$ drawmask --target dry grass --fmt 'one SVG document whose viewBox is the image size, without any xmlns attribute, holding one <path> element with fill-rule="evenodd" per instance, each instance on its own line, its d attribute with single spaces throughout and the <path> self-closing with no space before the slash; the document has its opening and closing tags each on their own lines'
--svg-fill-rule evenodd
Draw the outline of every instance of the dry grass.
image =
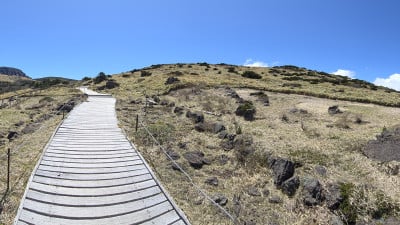
<svg viewBox="0 0 400 225">
<path fill-rule="evenodd" d="M 114 75 L 113 78 L 120 84 L 119 88 L 107 90 L 118 98 L 118 115 L 122 125 L 171 194 L 193 224 L 230 224 L 229 220 L 200 196 L 180 173 L 171 169 L 170 163 L 157 147 L 145 138 L 144 131 L 140 129 L 137 134 L 133 131 L 134 117 L 137 113 L 143 115 L 141 110 L 144 104 L 130 104 L 131 100 L 140 100 L 144 103 L 144 96 L 161 95 L 161 99 L 167 100 L 190 111 L 207 111 L 213 114 L 205 114 L 205 120 L 211 122 L 218 121 L 224 123 L 229 133 L 236 133 L 238 129 L 245 135 L 252 135 L 256 151 L 248 157 L 245 164 L 237 162 L 236 150 L 224 151 L 220 146 L 221 140 L 214 134 L 194 131 L 192 122 L 183 115 L 177 115 L 172 112 L 173 108 L 162 106 L 147 109 L 146 116 L 141 117 L 161 139 L 164 147 L 178 153 L 181 157 L 178 161 L 191 176 L 195 183 L 211 195 L 222 193 L 229 199 L 226 207 L 240 222 L 253 221 L 259 224 L 277 223 L 282 224 L 330 224 L 332 219 L 338 219 L 341 214 L 335 215 L 323 205 L 311 208 L 303 206 L 300 191 L 290 199 L 274 187 L 271 171 L 267 167 L 265 158 L 267 154 L 285 157 L 303 163 L 302 167 L 296 169 L 296 174 L 301 177 L 312 176 L 318 178 L 324 187 L 329 183 L 336 182 L 352 183 L 355 187 L 350 199 L 360 219 L 371 220 L 372 210 L 379 206 L 379 193 L 383 194 L 386 203 L 400 204 L 399 176 L 388 175 L 385 171 L 384 165 L 366 158 L 360 151 L 361 147 L 381 132 L 383 127 L 390 127 L 400 123 L 399 113 L 400 109 L 353 102 L 351 100 L 380 103 L 386 105 L 400 105 L 400 94 L 379 88 L 357 88 L 325 82 L 308 82 L 302 78 L 317 80 L 326 77 L 304 75 L 301 79 L 291 81 L 284 78 L 294 76 L 295 71 L 279 69 L 278 73 L 272 68 L 256 68 L 234 67 L 235 74 L 228 71 L 230 66 L 218 65 L 179 64 L 157 66 L 147 69 L 153 75 L 140 78 L 140 71 L 130 72 Z M 222 87 L 236 87 L 237 92 L 242 98 L 254 102 L 257 110 L 255 122 L 248 122 L 234 115 L 237 105 L 236 100 L 226 96 L 226 92 Z M 204 152 L 206 158 L 211 160 L 211 165 L 206 165 L 200 170 L 193 169 L 182 156 L 185 152 L 197 150 Z M 257 100 L 257 96 L 249 96 L 255 90 L 267 90 L 271 105 L 267 107 Z M 244 78 L 239 75 L 248 69 L 262 75 L 262 79 L 258 80 Z M 337 104 L 344 113 L 336 115 L 329 115 L 327 108 Z M 220 180 L 217 187 L 204 184 L 205 179 L 215 176 Z M 260 197 L 251 196 L 247 193 L 248 187 L 255 187 L 262 193 Z M 171 76 L 176 77 L 181 81 L 171 85 L 164 85 L 165 80 Z M 283 203 L 273 204 L 268 202 L 269 196 L 279 196 Z M 317 174 L 315 166 L 324 166 L 328 173 L 324 176 Z M 308 113 L 293 113 L 289 111 L 294 108 L 305 110 Z M 227 163 L 222 165 L 218 162 L 221 157 L 229 158 Z M 240 211 L 232 201 L 240 197 Z M 327 77 L 333 81 L 339 77 Z M 182 148 L 178 143 L 184 143 L 186 147 Z M 280 94 L 276 92 L 291 93 L 293 94 Z M 265 195 L 266 189 L 271 194 Z"/>
<path fill-rule="evenodd" d="M 25 190 L 28 179 L 41 154 L 44 147 L 47 142 L 62 118 L 62 115 L 55 115 L 55 110 L 59 104 L 64 103 L 75 97 L 80 96 L 80 92 L 74 88 L 58 86 L 41 91 L 32 96 L 20 97 L 12 106 L 0 110 L 0 132 L 6 135 L 1 139 L 0 150 L 0 172 L 0 189 L 1 203 L 3 210 L 0 216 L 0 224 L 12 224 L 14 218 L 16 214 L 20 201 Z M 9 193 L 5 193 L 6 189 L 7 163 L 7 148 L 11 149 L 11 180 Z M 20 135 L 14 140 L 10 142 L 6 138 L 9 130 L 17 131 Z M 28 124 L 37 124 L 33 132 L 24 134 L 21 130 Z M 15 123 L 21 123 L 21 126 L 16 126 Z M 53 115 L 50 117 L 45 117 L 45 115 Z M 43 120 L 39 118 L 48 118 Z"/>
</svg>

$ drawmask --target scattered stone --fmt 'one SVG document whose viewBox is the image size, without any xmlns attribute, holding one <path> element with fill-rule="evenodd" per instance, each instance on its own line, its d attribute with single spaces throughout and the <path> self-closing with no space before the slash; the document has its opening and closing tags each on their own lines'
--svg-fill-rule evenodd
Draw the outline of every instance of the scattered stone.
<svg viewBox="0 0 400 225">
<path fill-rule="evenodd" d="M 308 114 L 308 111 L 303 109 L 293 108 L 289 110 L 290 113 L 295 114 L 304 114 L 302 115 Z"/>
<path fill-rule="evenodd" d="M 289 160 L 281 158 L 277 157 L 279 158 L 270 158 L 268 163 L 270 167 L 273 171 L 274 177 L 274 184 L 278 187 L 280 187 L 282 183 L 288 179 L 293 176 L 295 170 L 295 166 L 293 162 Z"/>
<path fill-rule="evenodd" d="M 327 185 L 327 190 L 325 195 L 326 197 L 326 202 L 327 206 L 330 210 L 334 210 L 338 209 L 340 205 L 343 201 L 343 198 L 341 194 L 340 186 L 337 184 L 332 183 Z"/>
<path fill-rule="evenodd" d="M 172 163 L 171 164 L 171 168 L 176 171 L 182 172 L 181 169 L 176 165 L 178 164 Z"/>
<path fill-rule="evenodd" d="M 217 194 L 212 198 L 214 202 L 215 201 L 218 204 L 222 206 L 225 206 L 227 204 L 228 200 L 225 196 L 219 193 Z"/>
<path fill-rule="evenodd" d="M 9 141 L 10 141 L 18 137 L 18 132 L 14 131 L 9 131 L 8 136 L 7 134 L 7 139 L 9 139 Z"/>
<path fill-rule="evenodd" d="M 168 105 L 168 107 L 175 107 L 175 102 L 170 102 Z"/>
<path fill-rule="evenodd" d="M 340 217 L 336 215 L 333 214 L 331 218 L 330 223 L 332 225 L 344 225 L 344 224 Z"/>
<path fill-rule="evenodd" d="M 282 203 L 282 199 L 278 196 L 274 196 L 276 195 L 272 196 L 271 196 L 268 201 L 269 201 L 269 203 L 277 204 Z"/>
<path fill-rule="evenodd" d="M 224 165 L 229 161 L 229 157 L 228 156 L 223 154 L 224 155 L 221 155 L 217 157 L 217 161 L 218 161 L 220 165 Z"/>
<path fill-rule="evenodd" d="M 333 105 L 335 106 L 331 106 L 328 108 L 328 112 L 331 116 L 332 115 L 338 114 L 343 112 L 340 110 L 338 105 Z"/>
<path fill-rule="evenodd" d="M 298 176 L 297 176 L 290 178 L 282 183 L 281 190 L 282 188 L 282 192 L 291 197 L 292 196 L 297 192 L 295 191 L 299 188 L 300 182 L 300 180 Z"/>
<path fill-rule="evenodd" d="M 174 77 L 168 77 L 165 83 L 165 85 L 167 85 L 175 83 L 180 81 L 178 78 Z"/>
<path fill-rule="evenodd" d="M 169 105 L 169 102 L 166 100 L 161 100 L 159 104 L 163 106 L 165 106 Z"/>
<path fill-rule="evenodd" d="M 176 160 L 180 158 L 180 155 L 171 149 L 169 149 L 168 151 L 167 149 L 167 154 L 174 160 Z"/>
<path fill-rule="evenodd" d="M 220 145 L 225 151 L 229 151 L 233 149 L 234 147 L 234 141 L 227 139 L 229 140 L 223 140 Z"/>
<path fill-rule="evenodd" d="M 233 211 L 236 217 L 239 217 L 241 211 L 240 196 L 239 196 L 235 194 L 233 198 Z"/>
<path fill-rule="evenodd" d="M 228 134 L 227 139 L 231 141 L 234 141 L 236 137 L 236 134 Z"/>
<path fill-rule="evenodd" d="M 247 194 L 249 194 L 251 196 L 261 196 L 261 192 L 257 189 L 259 188 L 252 186 L 254 187 L 250 187 L 246 190 Z"/>
<path fill-rule="evenodd" d="M 205 132 L 206 130 L 206 125 L 203 123 L 197 123 L 194 128 L 196 131 L 201 132 Z"/>
<path fill-rule="evenodd" d="M 270 191 L 266 188 L 265 189 L 264 188 L 262 192 L 264 196 L 265 197 L 270 195 Z"/>
<path fill-rule="evenodd" d="M 186 117 L 191 119 L 194 123 L 199 123 L 204 122 L 204 116 L 202 112 L 197 112 L 199 111 L 192 113 L 191 111 L 187 111 L 186 116 Z"/>
<path fill-rule="evenodd" d="M 326 176 L 327 172 L 326 168 L 323 166 L 317 165 L 315 168 L 316 173 L 320 175 L 321 176 Z"/>
<path fill-rule="evenodd" d="M 29 134 L 33 133 L 38 129 L 40 125 L 36 123 L 30 123 L 32 124 L 27 124 L 21 131 L 21 133 L 25 134 Z"/>
<path fill-rule="evenodd" d="M 207 178 L 205 181 L 206 184 L 214 186 L 218 186 L 218 182 L 219 182 L 217 177 L 209 177 L 211 178 Z"/>
<path fill-rule="evenodd" d="M 181 115 L 183 114 L 184 108 L 182 107 L 175 107 L 173 112 L 176 114 Z"/>
<path fill-rule="evenodd" d="M 209 163 L 208 161 L 204 159 L 204 155 L 202 152 L 198 151 L 193 151 L 195 152 L 188 152 L 184 154 L 184 158 L 188 161 L 191 166 L 196 169 L 201 169 L 204 164 L 208 164 Z"/>
<path fill-rule="evenodd" d="M 179 142 L 178 145 L 179 148 L 182 149 L 186 149 L 187 145 L 187 143 L 185 142 Z"/>
<path fill-rule="evenodd" d="M 306 206 L 312 206 L 320 204 L 325 198 L 323 192 L 322 186 L 318 180 L 314 178 L 305 178 L 303 182 L 303 201 Z"/>
<path fill-rule="evenodd" d="M 213 126 L 213 132 L 215 133 L 219 133 L 227 129 L 225 127 L 222 123 L 216 122 L 218 123 L 214 123 Z"/>
<path fill-rule="evenodd" d="M 22 125 L 26 122 L 22 121 L 20 121 L 14 124 L 17 128 L 18 127 L 22 126 Z"/>
<path fill-rule="evenodd" d="M 224 129 L 223 131 L 222 131 L 218 134 L 218 138 L 223 139 L 227 138 L 228 134 Z"/>
<path fill-rule="evenodd" d="M 235 99 L 241 99 L 239 95 L 238 95 L 236 91 L 228 87 L 226 89 L 227 96 L 231 97 Z"/>
</svg>

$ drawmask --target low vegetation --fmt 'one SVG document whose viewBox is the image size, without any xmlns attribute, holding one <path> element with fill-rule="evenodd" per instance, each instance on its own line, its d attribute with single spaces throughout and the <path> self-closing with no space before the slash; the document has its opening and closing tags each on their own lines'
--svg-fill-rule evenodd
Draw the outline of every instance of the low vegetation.
<svg viewBox="0 0 400 225">
<path fill-rule="evenodd" d="M 118 74 L 111 77 L 121 85 L 108 91 L 118 98 L 118 115 L 122 126 L 193 224 L 228 224 L 233 223 L 198 193 L 153 141 L 142 126 L 136 133 L 134 129 L 134 115 L 138 114 L 170 156 L 190 174 L 194 181 L 232 215 L 239 224 L 324 224 L 384 221 L 398 221 L 400 191 L 396 188 L 400 180 L 395 165 L 376 161 L 365 156 L 362 149 L 381 132 L 383 127 L 390 127 L 400 122 L 396 115 L 400 112 L 398 108 L 388 108 L 384 106 L 399 106 L 399 92 L 365 82 L 291 66 L 267 68 L 251 68 L 220 64 L 216 65 L 201 63 L 194 64 L 160 65 L 144 68 L 152 76 L 142 77 L 141 70 Z M 281 162 L 290 162 L 294 167 L 290 176 L 275 183 L 287 171 Z M 261 79 L 250 79 L 241 76 L 247 71 L 252 71 L 257 74 L 262 74 Z M 245 112 L 251 112 L 251 119 L 244 118 Z M 171 76 L 176 76 L 178 81 L 171 82 Z M 381 106 L 363 103 L 379 103 Z"/>
</svg>

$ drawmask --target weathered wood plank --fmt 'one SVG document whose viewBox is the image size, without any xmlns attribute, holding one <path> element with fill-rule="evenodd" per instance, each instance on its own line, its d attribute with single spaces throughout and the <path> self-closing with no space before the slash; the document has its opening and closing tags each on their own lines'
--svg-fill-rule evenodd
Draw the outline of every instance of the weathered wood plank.
<svg viewBox="0 0 400 225">
<path fill-rule="evenodd" d="M 115 110 L 115 99 L 109 96 L 89 96 L 88 101 L 76 107 L 65 120 L 47 146 L 29 182 L 14 224 L 79 224 L 86 225 L 119 224 L 189 224 L 186 218 L 174 204 L 154 177 L 138 152 L 134 149 L 118 126 Z"/>
</svg>

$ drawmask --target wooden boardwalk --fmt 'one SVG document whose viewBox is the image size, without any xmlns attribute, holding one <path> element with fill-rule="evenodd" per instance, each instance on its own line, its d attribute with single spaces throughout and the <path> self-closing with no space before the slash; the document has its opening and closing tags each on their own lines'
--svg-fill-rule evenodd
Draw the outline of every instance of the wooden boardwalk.
<svg viewBox="0 0 400 225">
<path fill-rule="evenodd" d="M 126 224 L 189 224 L 185 216 L 177 207 L 158 182 L 150 169 L 141 156 L 134 148 L 117 125 L 117 120 L 115 110 L 115 99 L 110 96 L 100 95 L 89 90 L 83 90 L 89 94 L 88 101 L 77 106 L 64 121 L 58 129 L 48 144 L 29 181 L 17 215 L 15 219 L 15 224 L 69 224 L 96 225 L 105 224 L 109 225 Z"/>
</svg>

